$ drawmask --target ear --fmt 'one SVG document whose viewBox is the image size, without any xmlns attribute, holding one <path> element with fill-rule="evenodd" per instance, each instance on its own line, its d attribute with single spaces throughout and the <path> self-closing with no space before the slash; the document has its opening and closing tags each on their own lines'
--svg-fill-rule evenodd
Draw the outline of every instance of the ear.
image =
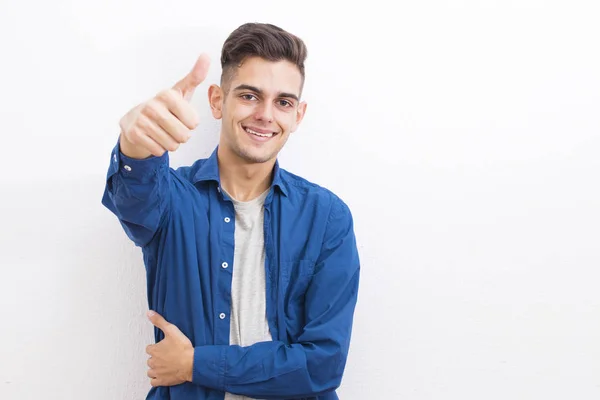
<svg viewBox="0 0 600 400">
<path fill-rule="evenodd" d="M 209 87 L 208 92 L 208 96 L 209 104 L 211 108 L 212 114 L 215 119 L 222 119 L 222 110 L 223 106 L 224 96 L 222 88 L 215 84 L 214 84 Z"/>
<path fill-rule="evenodd" d="M 303 101 L 299 104 L 297 109 L 296 112 L 296 118 L 294 128 L 292 132 L 296 130 L 299 125 L 302 121 L 306 112 L 307 104 L 307 103 Z"/>
</svg>

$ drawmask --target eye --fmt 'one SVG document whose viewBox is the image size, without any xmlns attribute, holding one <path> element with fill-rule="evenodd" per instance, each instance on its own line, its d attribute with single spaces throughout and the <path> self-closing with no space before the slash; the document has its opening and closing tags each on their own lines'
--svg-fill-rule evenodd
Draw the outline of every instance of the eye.
<svg viewBox="0 0 600 400">
<path fill-rule="evenodd" d="M 245 100 L 250 101 L 251 101 L 255 99 L 257 97 L 252 94 L 242 94 L 240 97 Z"/>
<path fill-rule="evenodd" d="M 282 99 L 283 100 L 278 100 L 279 105 L 283 106 L 284 107 L 292 107 L 293 105 L 290 101 Z"/>
</svg>

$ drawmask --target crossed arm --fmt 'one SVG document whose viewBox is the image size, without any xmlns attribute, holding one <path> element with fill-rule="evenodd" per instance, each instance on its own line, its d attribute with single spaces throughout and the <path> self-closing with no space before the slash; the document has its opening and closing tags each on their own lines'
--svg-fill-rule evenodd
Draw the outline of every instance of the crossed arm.
<svg viewBox="0 0 600 400">
<path fill-rule="evenodd" d="M 149 311 L 150 321 L 166 335 L 163 340 L 147 347 L 149 372 L 152 386 L 170 386 L 188 382 L 221 391 L 268 399 L 317 396 L 334 390 L 340 385 L 348 354 L 354 310 L 357 298 L 360 267 L 350 214 L 346 207 L 338 205 L 337 210 L 332 212 L 326 236 L 314 275 L 305 295 L 305 326 L 296 343 L 287 344 L 280 341 L 261 342 L 250 346 L 220 345 L 193 346 L 190 340 L 175 326 L 156 313 Z"/>
</svg>

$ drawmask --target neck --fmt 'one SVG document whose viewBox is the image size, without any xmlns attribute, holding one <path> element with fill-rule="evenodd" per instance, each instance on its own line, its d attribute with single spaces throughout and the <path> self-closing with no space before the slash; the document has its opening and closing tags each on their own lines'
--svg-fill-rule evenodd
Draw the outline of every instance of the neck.
<svg viewBox="0 0 600 400">
<path fill-rule="evenodd" d="M 251 200 L 257 197 L 268 189 L 271 184 L 275 159 L 269 161 L 264 163 L 249 163 L 236 156 L 224 147 L 220 146 L 217 154 L 218 156 L 219 170 L 221 185 L 226 192 L 235 199 L 242 202 Z"/>
</svg>

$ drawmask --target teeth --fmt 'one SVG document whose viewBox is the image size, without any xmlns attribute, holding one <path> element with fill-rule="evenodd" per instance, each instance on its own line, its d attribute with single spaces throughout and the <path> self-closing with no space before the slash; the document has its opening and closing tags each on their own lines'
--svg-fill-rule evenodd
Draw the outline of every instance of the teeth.
<svg viewBox="0 0 600 400">
<path fill-rule="evenodd" d="M 248 128 L 245 128 L 245 130 L 249 133 L 259 136 L 264 137 L 272 137 L 273 135 L 273 133 L 263 134 L 252 130 Z"/>
</svg>

